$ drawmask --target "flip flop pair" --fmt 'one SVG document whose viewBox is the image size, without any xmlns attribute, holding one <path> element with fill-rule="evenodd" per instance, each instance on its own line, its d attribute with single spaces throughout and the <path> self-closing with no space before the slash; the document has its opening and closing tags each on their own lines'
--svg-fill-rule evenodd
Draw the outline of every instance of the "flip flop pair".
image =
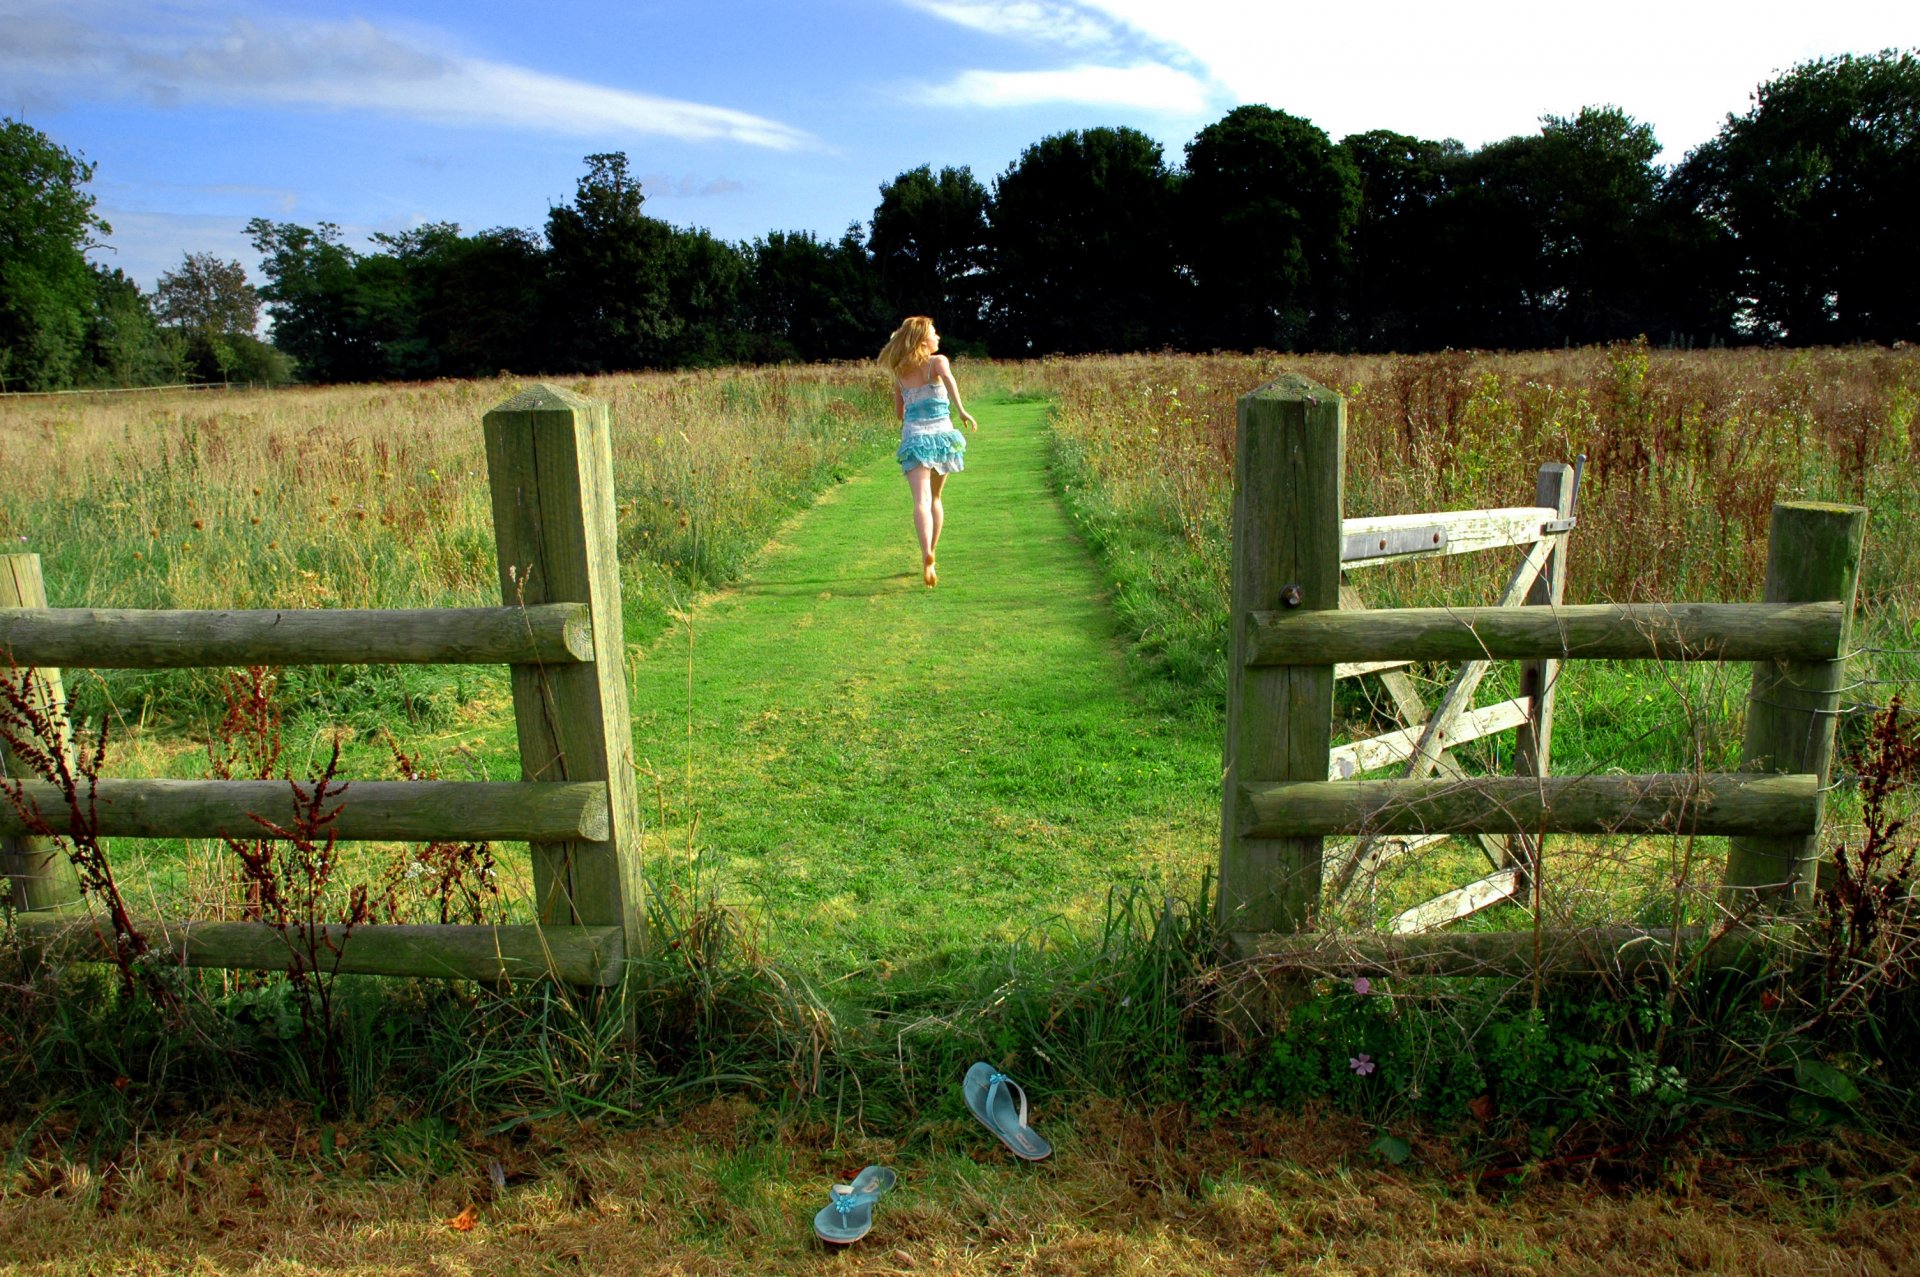
<svg viewBox="0 0 1920 1277">
<path fill-rule="evenodd" d="M 1028 1101 L 1024 1090 L 1008 1076 L 983 1061 L 970 1067 L 963 1081 L 963 1096 L 969 1111 L 1016 1155 L 1026 1160 L 1035 1161 L 1048 1157 L 1052 1151 L 1052 1145 L 1028 1125 Z"/>
<path fill-rule="evenodd" d="M 897 1183 L 897 1175 L 892 1169 L 882 1166 L 867 1166 L 850 1183 L 832 1185 L 829 1203 L 816 1214 L 814 1221 L 815 1231 L 822 1240 L 833 1245 L 848 1245 L 863 1238 L 872 1227 L 874 1203 Z"/>
</svg>

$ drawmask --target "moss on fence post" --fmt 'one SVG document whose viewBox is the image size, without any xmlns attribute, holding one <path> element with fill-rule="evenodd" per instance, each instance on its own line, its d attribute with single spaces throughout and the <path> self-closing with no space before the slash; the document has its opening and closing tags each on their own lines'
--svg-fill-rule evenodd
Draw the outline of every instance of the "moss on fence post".
<svg viewBox="0 0 1920 1277">
<path fill-rule="evenodd" d="M 0 870 L 11 883 L 10 907 L 23 911 L 59 910 L 78 907 L 82 898 L 75 867 L 54 840 L 34 837 L 0 837 Z M 0 555 L 0 608 L 44 609 L 48 606 L 38 554 Z M 20 670 L 27 678 L 27 693 L 49 716 L 57 731 L 65 732 L 65 702 L 60 669 L 53 668 Z M 0 742 L 0 773 L 15 779 L 33 779 L 4 746 Z M 6 652 L 0 652 L 0 661 L 8 660 Z M 63 738 L 61 748 L 68 749 L 68 742 Z"/>
<path fill-rule="evenodd" d="M 607 405 L 553 387 L 536 385 L 486 414 L 484 426 L 501 588 L 507 605 L 583 602 L 590 607 L 595 658 L 587 663 L 513 665 L 511 677 L 523 779 L 530 781 L 604 781 L 608 787 L 610 834 L 604 841 L 531 842 L 539 922 L 548 925 L 614 925 L 622 928 L 629 959 L 644 948 L 639 812 L 633 766 Z"/>
<path fill-rule="evenodd" d="M 1824 789 L 1829 777 L 1867 515 L 1866 508 L 1826 503 L 1777 503 L 1773 508 L 1764 601 L 1782 603 L 1840 601 L 1844 610 L 1835 660 L 1755 662 L 1748 708 L 1742 764 L 1745 771 L 1814 774 Z M 1729 909 L 1745 910 L 1756 900 L 1804 906 L 1814 891 L 1820 851 L 1820 835 L 1815 834 L 1732 838 L 1721 900 Z"/>
</svg>

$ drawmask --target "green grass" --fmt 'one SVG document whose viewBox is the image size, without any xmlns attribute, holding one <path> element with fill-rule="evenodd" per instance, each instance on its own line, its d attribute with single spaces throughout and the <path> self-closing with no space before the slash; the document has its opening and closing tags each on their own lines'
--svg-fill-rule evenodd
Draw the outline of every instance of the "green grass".
<svg viewBox="0 0 1920 1277">
<path fill-rule="evenodd" d="M 950 961 L 1066 918 L 1093 919 L 1114 881 L 1195 877 L 1210 863 L 1217 831 L 1218 735 L 1195 722 L 1152 712 L 1129 689 L 1100 574 L 1047 488 L 1044 405 L 981 401 L 967 470 L 948 482 L 938 589 L 921 584 L 905 485 L 890 457 L 865 468 L 782 531 L 740 587 L 710 599 L 635 662 L 631 681 L 637 757 L 656 788 L 650 871 L 658 878 L 701 875 L 766 921 L 768 948 L 806 967 L 835 974 Z"/>
</svg>

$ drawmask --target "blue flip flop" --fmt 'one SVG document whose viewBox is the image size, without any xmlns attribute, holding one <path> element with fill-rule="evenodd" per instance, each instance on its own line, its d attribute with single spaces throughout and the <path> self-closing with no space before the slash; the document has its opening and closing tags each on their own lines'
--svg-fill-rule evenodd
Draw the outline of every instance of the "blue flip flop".
<svg viewBox="0 0 1920 1277">
<path fill-rule="evenodd" d="M 850 1183 L 832 1185 L 829 1204 L 821 1208 L 814 1218 L 814 1230 L 823 1241 L 837 1245 L 851 1244 L 865 1236 L 873 1224 L 873 1204 L 897 1182 L 897 1175 L 892 1169 L 882 1166 L 867 1166 Z"/>
<path fill-rule="evenodd" d="M 963 1095 L 968 1108 L 979 1121 L 998 1136 L 1015 1155 L 1027 1160 L 1042 1160 L 1052 1153 L 1051 1145 L 1027 1124 L 1028 1101 L 1024 1090 L 1008 1076 L 983 1061 L 970 1066 L 963 1082 Z"/>
</svg>

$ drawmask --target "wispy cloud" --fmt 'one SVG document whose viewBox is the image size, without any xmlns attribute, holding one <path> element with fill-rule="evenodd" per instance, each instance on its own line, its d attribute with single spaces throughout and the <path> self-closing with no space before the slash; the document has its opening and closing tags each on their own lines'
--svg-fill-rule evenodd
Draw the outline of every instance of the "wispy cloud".
<svg viewBox="0 0 1920 1277">
<path fill-rule="evenodd" d="M 1053 70 L 1016 72 L 967 70 L 946 84 L 923 90 L 922 99 L 935 104 L 992 108 L 1010 108 L 1060 102 L 1140 108 L 1176 114 L 1198 113 L 1207 110 L 1211 96 L 1207 84 L 1180 70 L 1159 64 L 1143 63 L 1125 67 L 1086 65 Z"/>
<path fill-rule="evenodd" d="M 991 109 L 1067 103 L 1141 109 L 1175 115 L 1199 114 L 1215 104 L 1221 87 L 1185 49 L 1144 31 L 1126 16 L 1080 0 L 905 0 L 905 4 L 954 24 L 1021 43 L 1035 49 L 1079 55 L 1071 65 L 1033 70 L 966 69 L 945 83 L 920 89 L 914 96 L 937 105 Z"/>
<path fill-rule="evenodd" d="M 722 196 L 736 193 L 747 189 L 742 182 L 729 178 L 708 178 L 693 174 L 687 174 L 677 177 L 668 174 L 655 172 L 641 175 L 640 183 L 647 198 L 693 198 Z"/>
<path fill-rule="evenodd" d="M 10 35 L 0 50 L 0 73 L 9 81 L 57 99 L 63 81 L 83 75 L 95 92 L 104 84 L 159 105 L 194 103 L 241 106 L 270 104 L 325 112 L 370 112 L 438 124 L 481 126 L 586 137 L 626 133 L 789 150 L 817 145 L 805 131 L 747 112 L 580 81 L 529 68 L 433 48 L 425 33 L 403 33 L 363 21 L 328 23 L 211 14 L 204 8 L 175 10 L 164 24 L 115 3 L 46 3 L 42 0 L 18 0 L 0 8 Z"/>
<path fill-rule="evenodd" d="M 1110 33 L 1111 48 L 1181 71 L 1208 85 L 1218 103 L 1264 103 L 1305 115 L 1334 134 L 1383 127 L 1479 143 L 1534 129 L 1542 113 L 1571 114 L 1583 105 L 1614 101 L 1657 127 L 1670 148 L 1706 139 L 1757 84 L 1808 58 L 1915 44 L 1920 38 L 1920 8 L 1887 0 L 1825 0 L 1813 7 L 1790 0 L 1617 0 L 1598 23 L 1585 10 L 1542 8 L 1528 0 L 1479 0 L 1465 8 L 1418 0 L 1372 0 L 1353 6 L 1295 0 L 1034 0 L 1047 19 L 1016 20 L 1020 0 L 902 0 L 966 26 L 1053 48 L 1062 58 L 1078 60 L 1083 43 L 1062 33 L 1099 29 Z"/>
<path fill-rule="evenodd" d="M 1118 35 L 1113 24 L 1077 5 L 1039 0 L 906 0 L 911 6 L 953 23 L 989 34 L 1019 38 L 1049 45 L 1079 47 L 1111 45 Z"/>
</svg>

